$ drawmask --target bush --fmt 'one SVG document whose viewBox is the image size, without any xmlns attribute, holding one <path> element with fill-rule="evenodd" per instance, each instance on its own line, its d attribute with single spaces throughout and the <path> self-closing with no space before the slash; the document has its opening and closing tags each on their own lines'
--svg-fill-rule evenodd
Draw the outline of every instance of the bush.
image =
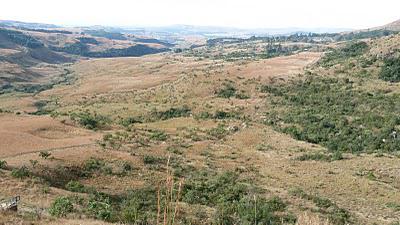
<svg viewBox="0 0 400 225">
<path fill-rule="evenodd" d="M 237 115 L 235 113 L 229 112 L 218 110 L 217 110 L 214 115 L 213 118 L 216 119 L 222 119 L 233 118 Z"/>
<path fill-rule="evenodd" d="M 46 159 L 51 156 L 51 153 L 50 153 L 46 151 L 42 151 L 39 153 L 39 157 L 42 157 L 40 158 Z"/>
<path fill-rule="evenodd" d="M 268 200 L 258 196 L 249 194 L 249 187 L 243 183 L 240 182 L 238 174 L 233 172 L 226 172 L 218 175 L 207 173 L 198 174 L 199 177 L 190 180 L 184 185 L 183 194 L 183 200 L 191 204 L 197 204 L 206 205 L 212 207 L 216 207 L 217 210 L 213 220 L 217 224 L 253 224 L 256 219 L 257 224 L 276 224 L 284 221 L 288 223 L 294 221 L 293 217 L 283 214 L 275 215 L 275 212 L 281 212 L 286 209 L 286 205 L 279 197 L 274 197 Z M 255 218 L 255 209 L 257 215 Z"/>
<path fill-rule="evenodd" d="M 213 137 L 218 139 L 222 139 L 226 136 L 230 134 L 230 132 L 226 125 L 220 123 L 220 124 L 216 125 L 218 126 L 214 128 L 211 128 L 208 132 L 209 135 Z"/>
<path fill-rule="evenodd" d="M 93 114 L 87 112 L 83 112 L 81 113 L 74 113 L 70 115 L 71 119 L 78 122 L 80 125 L 85 127 L 85 128 L 94 130 L 100 128 L 104 127 L 106 124 L 110 123 L 110 121 L 107 117 L 99 115 L 95 113 Z"/>
<path fill-rule="evenodd" d="M 50 215 L 58 217 L 64 217 L 68 214 L 72 212 L 74 208 L 72 203 L 70 199 L 67 197 L 58 197 L 51 205 L 50 209 L 49 210 Z"/>
<path fill-rule="evenodd" d="M 302 154 L 304 155 L 298 157 L 297 160 L 303 161 L 307 161 L 311 160 L 316 161 L 326 161 L 328 162 L 338 160 L 342 160 L 343 158 L 342 153 L 340 152 L 336 152 L 332 154 L 316 153 L 306 154 Z"/>
<path fill-rule="evenodd" d="M 112 174 L 113 172 L 111 167 L 107 165 L 105 161 L 100 159 L 95 158 L 91 158 L 85 162 L 84 167 L 84 173 L 87 174 L 92 174 L 98 172 L 96 173 Z"/>
<path fill-rule="evenodd" d="M 109 197 L 105 195 L 100 193 L 96 193 L 90 197 L 87 207 L 88 212 L 97 219 L 99 219 L 109 221 L 112 219 L 114 212 L 112 206 L 111 201 Z"/>
<path fill-rule="evenodd" d="M 157 130 L 155 131 L 150 135 L 150 139 L 158 141 L 165 141 L 168 139 L 168 135 L 165 132 Z"/>
<path fill-rule="evenodd" d="M 152 187 L 148 187 L 140 189 L 129 191 L 121 205 L 121 209 L 122 221 L 133 224 L 148 224 L 150 220 L 156 218 L 157 206 L 157 191 Z"/>
<path fill-rule="evenodd" d="M 144 164 L 157 164 L 164 163 L 166 162 L 165 158 L 159 157 L 148 155 L 144 155 L 143 160 Z"/>
<path fill-rule="evenodd" d="M 379 78 L 385 81 L 394 82 L 400 82 L 400 58 L 388 58 L 384 59 L 384 64 L 382 68 L 380 73 Z"/>
<path fill-rule="evenodd" d="M 7 162 L 3 160 L 0 160 L 0 169 L 6 169 L 7 165 Z"/>
<path fill-rule="evenodd" d="M 132 117 L 127 117 L 129 118 L 122 119 L 120 122 L 121 125 L 125 127 L 127 127 L 132 124 L 137 123 L 142 123 L 142 120 L 140 118 Z"/>
<path fill-rule="evenodd" d="M 86 190 L 84 185 L 77 181 L 71 181 L 67 183 L 66 186 L 65 186 L 67 190 L 74 192 L 85 192 Z"/>
<path fill-rule="evenodd" d="M 152 120 L 156 119 L 157 120 L 166 120 L 174 118 L 182 117 L 186 117 L 190 116 L 191 112 L 191 110 L 187 105 L 180 107 L 177 108 L 173 107 L 165 111 L 155 111 L 151 113 Z"/>
<path fill-rule="evenodd" d="M 248 99 L 251 97 L 248 95 L 243 91 L 241 91 L 241 92 L 236 94 L 235 97 L 238 99 Z"/>
<path fill-rule="evenodd" d="M 25 166 L 22 166 L 22 167 L 15 169 L 12 170 L 11 175 L 16 178 L 22 178 L 29 177 L 31 173 L 30 174 L 30 170 Z"/>
<path fill-rule="evenodd" d="M 104 167 L 105 166 L 105 162 L 103 160 L 94 158 L 90 158 L 90 159 L 86 161 L 84 167 L 86 171 L 97 171 Z"/>
<path fill-rule="evenodd" d="M 230 98 L 235 96 L 236 95 L 236 91 L 237 91 L 235 87 L 232 84 L 228 83 L 223 85 L 225 86 L 224 87 L 218 91 L 216 93 L 218 97 L 223 98 Z"/>
</svg>

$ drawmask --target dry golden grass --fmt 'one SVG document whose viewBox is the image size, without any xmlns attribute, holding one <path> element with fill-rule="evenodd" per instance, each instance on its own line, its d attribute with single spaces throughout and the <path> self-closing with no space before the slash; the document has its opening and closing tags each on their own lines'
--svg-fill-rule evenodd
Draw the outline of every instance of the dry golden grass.
<svg viewBox="0 0 400 225">
<path fill-rule="evenodd" d="M 302 54 L 246 63 L 214 61 L 208 60 L 200 61 L 167 54 L 136 58 L 87 60 L 72 67 L 78 78 L 77 83 L 70 86 L 63 86 L 38 94 L 37 99 L 47 99 L 51 96 L 60 96 L 60 112 L 82 108 L 86 108 L 114 118 L 132 116 L 145 115 L 153 109 L 162 110 L 185 104 L 191 106 L 195 115 L 205 110 L 212 113 L 216 110 L 237 110 L 252 117 L 251 122 L 233 121 L 227 120 L 228 126 L 238 126 L 238 131 L 220 140 L 214 139 L 205 139 L 194 141 L 186 137 L 187 129 L 192 129 L 201 134 L 216 126 L 221 121 L 211 120 L 197 120 L 187 117 L 134 125 L 136 130 L 157 129 L 162 130 L 172 137 L 168 141 L 152 143 L 146 147 L 135 147 L 131 152 L 111 150 L 103 151 L 97 146 L 59 149 L 75 141 L 82 142 L 93 136 L 101 137 L 101 133 L 88 132 L 87 136 L 81 136 L 82 129 L 65 125 L 45 116 L 33 117 L 19 116 L 6 114 L 0 117 L 0 131 L 8 135 L 4 140 L 9 140 L 10 149 L 3 151 L 10 166 L 15 167 L 25 165 L 32 159 L 39 160 L 40 164 L 53 167 L 60 165 L 79 165 L 91 157 L 103 158 L 110 161 L 127 160 L 140 169 L 129 177 L 107 176 L 93 177 L 82 182 L 87 185 L 109 193 L 122 193 L 131 187 L 143 187 L 145 178 L 158 179 L 166 176 L 165 172 L 155 172 L 145 166 L 142 159 L 142 155 L 166 156 L 170 154 L 166 148 L 177 143 L 189 143 L 180 156 L 196 168 L 203 168 L 209 165 L 219 171 L 239 169 L 266 191 L 266 197 L 278 195 L 289 203 L 289 210 L 299 216 L 298 225 L 330 225 L 321 215 L 304 214 L 304 210 L 311 211 L 316 207 L 314 203 L 288 194 L 290 188 L 300 188 L 308 193 L 317 195 L 331 199 L 339 206 L 348 210 L 363 224 L 388 224 L 399 218 L 400 214 L 386 207 L 389 202 L 400 202 L 398 167 L 399 159 L 394 157 L 374 157 L 373 155 L 345 156 L 349 159 L 334 162 L 298 161 L 294 159 L 306 152 L 325 151 L 321 146 L 295 140 L 287 135 L 275 131 L 270 127 L 261 123 L 263 119 L 263 109 L 268 108 L 257 88 L 260 83 L 281 82 L 302 72 L 302 69 L 319 58 L 320 53 L 302 53 Z M 0 195 L 13 196 L 12 185 L 20 186 L 17 190 L 30 205 L 37 201 L 35 189 L 22 182 L 17 182 L 6 174 L 1 181 L 6 183 L 10 190 L 0 190 Z M 224 99 L 215 97 L 215 92 L 228 80 L 232 81 L 238 88 L 249 94 L 250 99 Z M 23 140 L 30 140 L 39 145 L 55 145 L 55 150 L 51 152 L 56 160 L 41 160 L 36 153 L 29 153 L 30 150 L 41 149 L 27 143 Z M 379 179 L 371 180 L 358 175 L 360 170 L 373 171 Z M 54 189 L 46 198 L 49 202 L 65 190 Z M 22 156 L 15 154 L 21 148 L 15 148 L 16 144 L 23 144 Z M 13 131 L 20 136 L 8 134 Z M 170 179 L 167 183 L 170 188 L 172 183 Z M 160 211 L 160 218 L 165 214 Z M 88 222 L 82 219 L 82 224 Z"/>
<path fill-rule="evenodd" d="M 0 115 L 0 157 L 6 157 L 15 156 L 28 153 L 54 149 L 72 146 L 85 145 L 94 143 L 101 135 L 81 128 L 77 128 L 69 125 L 64 124 L 47 116 L 40 116 L 16 115 L 7 114 L 3 115 Z"/>
<path fill-rule="evenodd" d="M 315 215 L 311 215 L 307 213 L 305 213 L 298 216 L 298 220 L 296 223 L 296 225 L 333 225 L 328 221 L 330 220 L 325 219 L 321 219 L 320 217 Z"/>
</svg>

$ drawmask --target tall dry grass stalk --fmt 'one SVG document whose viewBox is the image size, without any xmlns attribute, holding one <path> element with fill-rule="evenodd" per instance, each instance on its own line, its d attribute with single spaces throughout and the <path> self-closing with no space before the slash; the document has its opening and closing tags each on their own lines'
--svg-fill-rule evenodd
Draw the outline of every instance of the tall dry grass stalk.
<svg viewBox="0 0 400 225">
<path fill-rule="evenodd" d="M 179 213 L 179 201 L 181 197 L 181 193 L 183 184 L 185 179 L 182 179 L 177 182 L 175 180 L 169 165 L 170 163 L 170 155 L 168 158 L 166 172 L 166 179 L 160 182 L 157 189 L 157 225 L 161 224 L 166 225 L 175 225 L 175 220 Z M 162 221 L 161 222 L 161 208 L 163 207 Z M 164 205 L 161 204 L 163 200 Z M 177 191 L 175 188 L 177 185 Z"/>
<path fill-rule="evenodd" d="M 332 225 L 329 221 L 328 219 L 323 219 L 321 218 L 317 215 L 311 215 L 307 213 L 301 214 L 298 218 L 296 225 Z"/>
</svg>

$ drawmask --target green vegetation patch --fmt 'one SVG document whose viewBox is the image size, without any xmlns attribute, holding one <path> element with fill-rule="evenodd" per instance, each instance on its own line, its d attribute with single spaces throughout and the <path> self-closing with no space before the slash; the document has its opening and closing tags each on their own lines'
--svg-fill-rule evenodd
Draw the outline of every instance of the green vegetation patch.
<svg viewBox="0 0 400 225">
<path fill-rule="evenodd" d="M 302 81 L 278 86 L 270 86 L 262 87 L 261 90 L 270 94 L 269 102 L 275 107 L 267 113 L 267 123 L 273 125 L 279 130 L 290 135 L 296 139 L 322 145 L 326 147 L 333 152 L 394 152 L 400 149 L 399 127 L 400 123 L 400 104 L 400 95 L 396 94 L 389 95 L 381 92 L 367 92 L 356 90 L 348 79 L 327 78 L 311 76 Z"/>
<path fill-rule="evenodd" d="M 155 111 L 151 112 L 151 120 L 166 120 L 174 118 L 183 117 L 189 117 L 191 114 L 191 109 L 187 106 L 185 105 L 181 107 L 173 107 L 165 111 Z"/>
<path fill-rule="evenodd" d="M 79 123 L 82 126 L 88 129 L 96 130 L 97 129 L 103 128 L 108 124 L 110 123 L 110 119 L 107 117 L 100 115 L 96 113 L 82 112 L 78 112 L 80 113 L 74 113 L 70 114 L 70 118 L 75 121 Z"/>
<path fill-rule="evenodd" d="M 6 169 L 7 167 L 7 162 L 3 160 L 0 160 L 0 169 Z"/>
<path fill-rule="evenodd" d="M 286 205 L 279 197 L 274 197 L 270 199 L 266 199 L 256 194 L 250 194 L 255 192 L 250 186 L 239 179 L 239 174 L 232 172 L 227 172 L 215 175 L 203 172 L 197 175 L 194 179 L 190 179 L 185 185 L 183 191 L 183 200 L 191 204 L 199 204 L 217 208 L 213 221 L 217 224 L 270 224 L 291 223 L 296 220 L 293 216 L 283 213 L 286 209 Z"/>
<path fill-rule="evenodd" d="M 74 208 L 72 201 L 67 197 L 58 197 L 51 205 L 51 206 L 49 210 L 50 215 L 57 217 L 64 217 L 73 212 Z"/>
<path fill-rule="evenodd" d="M 343 158 L 342 153 L 338 151 L 332 154 L 316 153 L 307 153 L 297 157 L 297 160 L 302 161 L 324 161 L 329 162 L 337 160 L 342 160 Z"/>
<path fill-rule="evenodd" d="M 350 58 L 352 58 L 360 56 L 366 52 L 369 48 L 368 44 L 365 42 L 361 41 L 359 42 L 353 42 L 347 43 L 347 45 L 343 47 L 338 49 L 334 49 L 330 52 L 325 55 L 319 62 L 319 64 L 325 67 L 327 67 L 332 66 L 336 64 L 341 63 Z"/>
<path fill-rule="evenodd" d="M 0 29 L 0 36 L 3 36 L 7 38 L 12 41 L 12 42 L 22 46 L 35 49 L 35 48 L 39 48 L 44 47 L 43 43 L 29 35 L 24 34 L 23 32 L 5 29 Z"/>
<path fill-rule="evenodd" d="M 23 167 L 13 169 L 11 172 L 11 175 L 16 178 L 22 178 L 20 179 L 31 176 L 31 171 L 25 166 L 21 166 Z"/>
<path fill-rule="evenodd" d="M 394 82 L 400 82 L 400 58 L 387 58 L 385 59 L 384 60 L 384 64 L 379 75 L 379 78 L 385 81 Z"/>
<path fill-rule="evenodd" d="M 232 84 L 228 83 L 226 83 L 221 89 L 216 92 L 216 95 L 221 98 L 230 98 L 235 96 L 237 90 Z"/>
</svg>

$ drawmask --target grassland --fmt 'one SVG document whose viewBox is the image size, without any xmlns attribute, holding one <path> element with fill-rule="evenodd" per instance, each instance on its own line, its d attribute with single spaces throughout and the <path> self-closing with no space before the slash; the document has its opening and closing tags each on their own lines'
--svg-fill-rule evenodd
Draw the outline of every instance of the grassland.
<svg viewBox="0 0 400 225">
<path fill-rule="evenodd" d="M 400 213 L 398 139 L 389 136 L 398 128 L 398 84 L 380 79 L 381 69 L 387 57 L 397 57 L 397 52 L 389 51 L 376 54 L 377 49 L 395 48 L 399 35 L 374 40 L 337 46 L 329 53 L 323 53 L 329 46 L 315 46 L 285 55 L 271 58 L 254 55 L 250 57 L 228 53 L 263 47 L 264 43 L 230 44 L 217 47 L 205 47 L 182 53 L 166 53 L 136 58 L 94 59 L 79 62 L 67 68 L 76 80 L 68 84 L 62 83 L 35 94 L 9 93 L 0 97 L 0 142 L 8 143 L 0 147 L 1 184 L 0 199 L 21 194 L 22 201 L 19 213 L 1 214 L 0 218 L 10 224 L 28 220 L 35 224 L 106 224 L 111 223 L 146 224 L 272 224 L 306 224 L 312 220 L 316 224 L 397 224 Z"/>
</svg>

